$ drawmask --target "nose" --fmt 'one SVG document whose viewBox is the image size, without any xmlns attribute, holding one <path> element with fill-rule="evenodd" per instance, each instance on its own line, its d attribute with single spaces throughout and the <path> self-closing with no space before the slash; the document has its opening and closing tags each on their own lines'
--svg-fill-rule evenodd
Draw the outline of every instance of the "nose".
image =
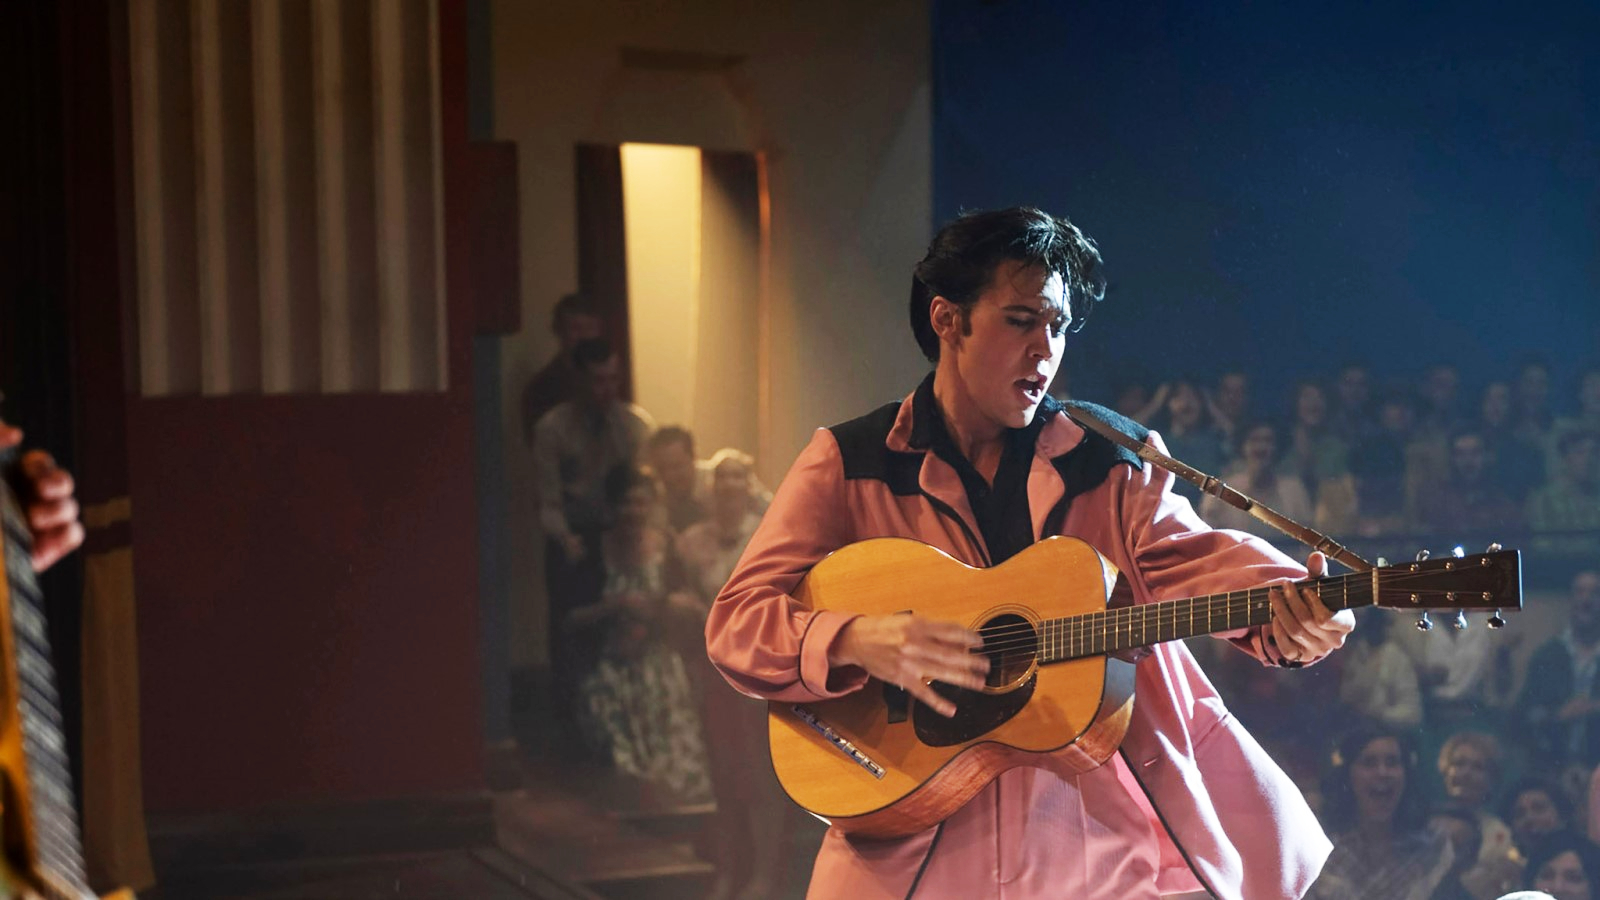
<svg viewBox="0 0 1600 900">
<path fill-rule="evenodd" d="M 1054 356 L 1054 342 L 1050 335 L 1050 327 L 1047 323 L 1033 332 L 1029 347 L 1030 357 L 1036 360 L 1048 360 Z"/>
</svg>

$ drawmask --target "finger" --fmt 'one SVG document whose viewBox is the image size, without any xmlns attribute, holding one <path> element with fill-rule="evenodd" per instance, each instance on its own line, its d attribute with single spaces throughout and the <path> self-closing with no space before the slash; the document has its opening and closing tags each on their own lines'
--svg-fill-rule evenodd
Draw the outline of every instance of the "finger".
<svg viewBox="0 0 1600 900">
<path fill-rule="evenodd" d="M 1268 592 L 1273 614 L 1272 623 L 1272 641 L 1281 655 L 1288 659 L 1297 661 L 1301 658 L 1302 652 L 1299 640 L 1291 629 L 1292 619 L 1282 592 L 1275 587 Z"/>
<path fill-rule="evenodd" d="M 956 708 L 954 702 L 937 693 L 930 684 L 919 679 L 908 679 L 909 683 L 902 685 L 909 694 L 925 705 L 939 714 L 948 718 L 955 714 Z"/>
<path fill-rule="evenodd" d="M 920 620 L 922 634 L 943 643 L 958 647 L 967 648 L 982 646 L 984 639 L 981 635 L 954 622 L 927 620 Z"/>
<path fill-rule="evenodd" d="M 84 529 L 79 523 L 74 522 L 67 526 L 36 536 L 31 559 L 35 571 L 42 572 L 81 545 L 84 539 Z"/>
<path fill-rule="evenodd" d="M 1308 555 L 1306 566 L 1308 573 L 1311 577 L 1322 577 L 1326 575 L 1328 570 L 1327 559 L 1326 555 L 1320 551 L 1314 551 Z"/>
<path fill-rule="evenodd" d="M 35 449 L 27 452 L 21 458 L 19 463 L 22 472 L 30 480 L 37 480 L 57 468 L 56 464 L 52 456 L 47 451 Z"/>
<path fill-rule="evenodd" d="M 985 656 L 959 651 L 954 652 L 918 646 L 906 649 L 907 666 L 920 676 L 974 689 L 984 687 L 985 677 L 990 668 L 989 659 Z"/>
<path fill-rule="evenodd" d="M 77 521 L 79 514 L 79 507 L 76 501 L 70 498 L 46 503 L 37 503 L 30 505 L 27 512 L 30 528 L 37 533 L 44 532 Z"/>
<path fill-rule="evenodd" d="M 5 450 L 18 445 L 22 442 L 24 434 L 22 430 L 10 425 L 0 419 L 0 450 Z"/>
<path fill-rule="evenodd" d="M 53 500 L 70 497 L 75 489 L 75 482 L 68 471 L 53 467 L 42 469 L 39 474 L 30 477 L 32 493 L 35 498 L 45 500 Z"/>
</svg>

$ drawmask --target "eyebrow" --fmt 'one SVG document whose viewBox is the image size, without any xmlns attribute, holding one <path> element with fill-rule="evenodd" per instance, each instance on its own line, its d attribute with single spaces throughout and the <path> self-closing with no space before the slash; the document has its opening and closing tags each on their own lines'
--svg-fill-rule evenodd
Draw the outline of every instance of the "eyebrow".
<svg viewBox="0 0 1600 900">
<path fill-rule="evenodd" d="M 1052 304 L 1046 305 L 1043 309 L 1023 304 L 1011 304 L 1001 308 L 1003 312 L 1015 312 L 1038 316 L 1049 314 L 1056 316 L 1066 315 L 1065 307 L 1059 307 Z"/>
</svg>

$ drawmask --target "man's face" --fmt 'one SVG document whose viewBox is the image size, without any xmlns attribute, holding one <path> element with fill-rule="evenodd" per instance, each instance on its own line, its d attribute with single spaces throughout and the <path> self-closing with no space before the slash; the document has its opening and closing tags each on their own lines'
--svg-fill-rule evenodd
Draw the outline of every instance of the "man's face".
<svg viewBox="0 0 1600 900">
<path fill-rule="evenodd" d="M 621 383 L 621 374 L 620 361 L 615 354 L 605 360 L 590 366 L 583 372 L 585 376 L 583 398 L 590 407 L 596 409 L 604 409 L 620 401 Z"/>
<path fill-rule="evenodd" d="M 1525 408 L 1542 409 L 1548 400 L 1549 388 L 1549 372 L 1541 365 L 1529 365 L 1522 370 L 1518 379 L 1518 391 L 1520 402 Z"/>
<path fill-rule="evenodd" d="M 1485 386 L 1482 407 L 1482 418 L 1486 424 L 1496 426 L 1504 425 L 1510 419 L 1511 409 L 1511 393 L 1509 385 L 1503 382 L 1495 382 Z"/>
<path fill-rule="evenodd" d="M 1326 401 L 1321 389 L 1312 385 L 1306 385 L 1300 389 L 1297 399 L 1297 411 L 1299 422 L 1303 425 L 1315 428 L 1323 424 L 1326 414 Z"/>
<path fill-rule="evenodd" d="M 1241 416 L 1248 403 L 1248 381 L 1244 373 L 1224 373 L 1219 379 L 1216 398 L 1218 406 L 1224 414 L 1236 420 Z"/>
<path fill-rule="evenodd" d="M 1482 803 L 1488 795 L 1492 784 L 1492 775 L 1490 761 L 1478 747 L 1464 744 L 1456 747 L 1445 760 L 1441 772 L 1446 793 L 1450 798 L 1472 806 Z"/>
<path fill-rule="evenodd" d="M 1570 614 L 1572 627 L 1583 636 L 1590 637 L 1600 631 L 1600 574 L 1593 571 L 1582 571 L 1574 577 L 1570 590 L 1571 610 Z"/>
<path fill-rule="evenodd" d="M 1458 475 L 1468 482 L 1475 482 L 1481 479 L 1487 464 L 1487 454 L 1483 439 L 1476 434 L 1457 436 L 1452 445 L 1452 460 Z"/>
<path fill-rule="evenodd" d="M 1014 261 L 1003 261 L 998 265 L 991 286 L 983 292 L 966 315 L 966 329 L 957 328 L 953 336 L 944 340 L 941 352 L 954 366 L 962 388 L 976 411 L 989 422 L 1005 428 L 1022 428 L 1030 423 L 1061 361 L 1068 310 L 1061 275 Z"/>
<path fill-rule="evenodd" d="M 603 321 L 598 317 L 584 313 L 569 313 L 562 316 L 557 324 L 556 333 L 563 354 L 570 353 L 576 345 L 582 341 L 603 336 Z"/>
<path fill-rule="evenodd" d="M 1346 409 L 1359 410 L 1367 404 L 1370 394 L 1370 377 L 1366 369 L 1358 367 L 1348 367 L 1341 372 L 1337 385 L 1339 400 L 1342 407 Z"/>
<path fill-rule="evenodd" d="M 680 442 L 675 441 L 654 446 L 650 450 L 650 460 L 652 468 L 668 494 L 675 497 L 689 494 L 693 491 L 695 478 L 695 460 L 689 447 Z"/>
<path fill-rule="evenodd" d="M 1455 368 L 1448 366 L 1440 366 L 1430 369 L 1423 387 L 1424 394 L 1436 409 L 1446 409 L 1453 401 L 1458 388 L 1459 377 Z"/>
</svg>

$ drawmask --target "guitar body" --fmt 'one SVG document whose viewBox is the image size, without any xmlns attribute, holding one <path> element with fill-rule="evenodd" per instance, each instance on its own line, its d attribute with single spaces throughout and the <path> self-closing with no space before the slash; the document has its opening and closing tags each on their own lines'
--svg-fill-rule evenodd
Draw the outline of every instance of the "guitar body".
<svg viewBox="0 0 1600 900">
<path fill-rule="evenodd" d="M 1103 611 L 1117 576 L 1116 569 L 1085 541 L 1053 536 L 994 568 L 974 568 L 918 541 L 886 537 L 849 545 L 817 563 L 793 594 L 814 609 L 880 615 L 906 613 L 1025 638 L 986 651 L 994 665 L 983 693 L 939 685 L 940 692 L 955 699 L 959 712 L 948 720 L 874 678 L 849 696 L 800 706 L 776 701 L 769 705 L 769 736 L 776 776 L 794 802 L 846 832 L 875 837 L 905 836 L 931 827 L 957 811 L 1001 771 L 1030 765 L 1070 776 L 1100 767 L 1119 746 L 1132 712 L 1134 665 L 1112 657 L 1098 656 L 1038 666 L 1034 631 L 1041 620 Z"/>
</svg>

